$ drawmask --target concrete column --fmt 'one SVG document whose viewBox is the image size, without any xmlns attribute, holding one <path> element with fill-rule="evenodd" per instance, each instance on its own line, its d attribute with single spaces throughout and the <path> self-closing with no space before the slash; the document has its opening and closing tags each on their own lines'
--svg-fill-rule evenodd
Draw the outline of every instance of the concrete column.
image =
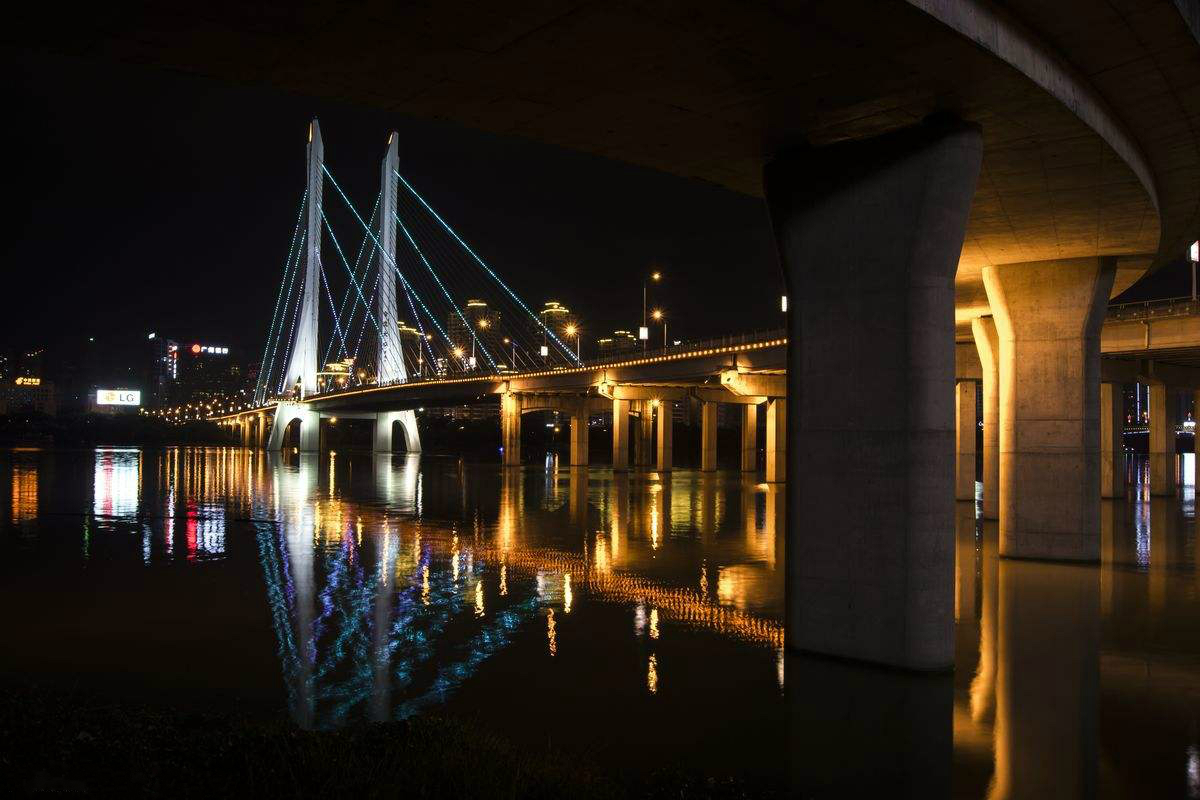
<svg viewBox="0 0 1200 800">
<path fill-rule="evenodd" d="M 521 466 L 521 399 L 519 394 L 509 392 L 501 396 L 501 428 L 503 452 L 503 465 L 508 466 Z"/>
<path fill-rule="evenodd" d="M 765 480 L 769 483 L 782 483 L 786 481 L 787 445 L 786 398 L 769 398 L 766 404 L 766 439 Z"/>
<path fill-rule="evenodd" d="M 1102 383 L 1100 388 L 1101 472 L 1101 498 L 1123 498 L 1125 494 L 1125 455 L 1123 439 L 1124 419 L 1121 385 L 1112 383 Z"/>
<path fill-rule="evenodd" d="M 589 462 L 589 413 L 585 399 L 572 414 L 570 420 L 570 462 L 572 466 L 587 466 Z"/>
<path fill-rule="evenodd" d="M 319 451 L 320 427 L 320 418 L 317 412 L 309 410 L 307 405 L 299 403 L 280 403 L 276 409 L 269 442 L 269 450 L 276 452 L 281 450 L 288 425 L 295 420 L 300 420 L 299 451 L 304 452 L 315 452 Z"/>
<path fill-rule="evenodd" d="M 1115 258 L 1105 257 L 986 266 L 982 275 L 995 320 L 999 341 L 1000 411 L 1000 556 L 1092 561 L 1099 558 L 1100 459 L 1099 450 L 1100 333 L 1115 272 Z"/>
<path fill-rule="evenodd" d="M 394 423 L 400 422 L 400 434 L 404 439 L 405 451 L 409 453 L 419 453 L 421 449 L 415 414 L 414 410 L 387 412 L 380 412 L 375 415 L 375 425 L 373 439 L 373 451 L 377 453 L 390 453 L 395 451 L 394 432 Z"/>
<path fill-rule="evenodd" d="M 656 409 L 657 423 L 657 470 L 661 472 L 673 470 L 673 402 L 669 400 L 662 400 Z"/>
<path fill-rule="evenodd" d="M 955 500 L 975 501 L 975 471 L 977 423 L 976 414 L 976 385 L 973 380 L 957 381 L 955 388 L 956 436 Z"/>
<path fill-rule="evenodd" d="M 1150 409 L 1149 430 L 1150 482 L 1151 496 L 1170 496 L 1175 494 L 1176 488 L 1175 469 L 1177 410 L 1177 396 L 1172 388 L 1162 383 L 1151 383 L 1149 387 L 1149 403 Z"/>
<path fill-rule="evenodd" d="M 653 406 L 651 401 L 647 400 L 640 403 L 639 429 L 638 442 L 638 466 L 649 467 L 653 462 L 653 441 L 654 437 L 653 416 Z"/>
<path fill-rule="evenodd" d="M 983 492 L 982 515 L 984 519 L 999 519 L 999 513 L 999 342 L 994 320 L 990 315 L 972 320 L 972 331 L 982 368 L 983 412 L 983 466 L 982 485 Z"/>
<path fill-rule="evenodd" d="M 629 442 L 630 434 L 629 417 L 630 409 L 628 400 L 613 399 L 612 423 L 613 443 L 612 466 L 615 471 L 627 470 L 629 465 Z"/>
<path fill-rule="evenodd" d="M 717 402 L 702 401 L 701 406 L 701 470 L 707 472 L 716 471 L 717 437 L 717 412 L 718 406 Z"/>
<path fill-rule="evenodd" d="M 741 453 L 741 471 L 746 472 L 757 472 L 757 405 L 743 405 L 742 410 Z"/>
<path fill-rule="evenodd" d="M 257 439 L 255 446 L 259 448 L 265 448 L 267 443 L 268 434 L 267 423 L 267 415 L 265 411 L 258 412 L 258 432 Z"/>
<path fill-rule="evenodd" d="M 786 549 L 787 647 L 917 670 L 947 670 L 954 662 L 954 431 L 954 279 L 983 149 L 979 128 L 941 117 L 879 137 L 815 149 L 802 147 L 774 159 L 765 170 L 765 191 L 792 307 L 789 312 L 788 394 L 797 400 L 787 432 L 789 519 Z"/>
<path fill-rule="evenodd" d="M 1193 421 L 1197 423 L 1197 427 L 1194 430 L 1198 433 L 1194 437 L 1193 446 L 1194 462 L 1194 484 L 1200 487 L 1200 390 L 1193 390 Z"/>
</svg>

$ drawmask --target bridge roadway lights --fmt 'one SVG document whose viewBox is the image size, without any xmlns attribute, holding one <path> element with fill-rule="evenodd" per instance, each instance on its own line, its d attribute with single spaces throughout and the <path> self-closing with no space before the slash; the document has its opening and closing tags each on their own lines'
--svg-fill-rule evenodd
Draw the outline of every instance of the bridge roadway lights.
<svg viewBox="0 0 1200 800">
<path fill-rule="evenodd" d="M 982 275 L 998 333 L 1000 390 L 1000 556 L 1080 561 L 1098 561 L 1100 550 L 1100 331 L 1115 273 L 1115 258 L 1101 257 L 987 266 Z"/>
<path fill-rule="evenodd" d="M 1149 388 L 1149 436 L 1150 492 L 1152 496 L 1173 496 L 1176 490 L 1175 465 L 1178 398 L 1173 388 L 1164 383 L 1150 383 Z"/>
<path fill-rule="evenodd" d="M 786 639 L 788 648 L 918 670 L 949 670 L 954 663 L 954 410 L 954 280 L 983 149 L 979 127 L 941 118 L 883 136 L 817 148 L 799 147 L 778 155 L 764 170 L 765 192 L 792 306 L 789 312 L 788 394 L 798 399 L 787 431 L 789 514 L 786 549 Z"/>
<path fill-rule="evenodd" d="M 983 400 L 983 493 L 982 516 L 986 519 L 999 519 L 999 345 L 998 336 L 993 316 L 975 318 L 972 322 L 972 332 L 981 364 Z"/>
</svg>

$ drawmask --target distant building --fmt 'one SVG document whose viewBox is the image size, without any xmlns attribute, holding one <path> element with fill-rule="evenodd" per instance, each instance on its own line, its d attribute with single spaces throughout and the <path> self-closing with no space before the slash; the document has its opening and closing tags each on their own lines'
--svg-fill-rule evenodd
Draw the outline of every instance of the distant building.
<svg viewBox="0 0 1200 800">
<path fill-rule="evenodd" d="M 490 308 L 485 300 L 470 299 L 460 311 L 451 313 L 448 322 L 447 332 L 453 347 L 462 353 L 461 358 L 467 361 L 474 356 L 477 366 L 488 363 L 483 351 L 499 362 L 497 356 L 503 352 L 500 311 Z"/>
<path fill-rule="evenodd" d="M 228 346 L 197 343 L 177 345 L 173 351 L 168 348 L 173 379 L 173 383 L 168 393 L 172 404 L 194 403 L 240 395 L 246 387 L 242 369 L 233 356 Z"/>
<path fill-rule="evenodd" d="M 567 364 L 568 360 L 561 348 L 550 339 L 550 331 L 562 342 L 569 347 L 567 329 L 578 324 L 576 316 L 564 305 L 556 301 L 546 301 L 538 315 L 538 322 L 531 322 L 531 333 L 538 346 L 547 346 L 547 360 L 549 364 Z"/>
<path fill-rule="evenodd" d="M 27 413 L 38 413 L 53 416 L 57 414 L 57 397 L 52 383 L 39 377 L 27 376 L 18 376 L 13 378 L 5 379 L 0 385 L 0 413 L 10 414 Z"/>
<path fill-rule="evenodd" d="M 628 330 L 617 330 L 609 337 L 598 339 L 598 350 L 600 358 L 636 351 L 638 347 L 638 338 Z"/>
</svg>

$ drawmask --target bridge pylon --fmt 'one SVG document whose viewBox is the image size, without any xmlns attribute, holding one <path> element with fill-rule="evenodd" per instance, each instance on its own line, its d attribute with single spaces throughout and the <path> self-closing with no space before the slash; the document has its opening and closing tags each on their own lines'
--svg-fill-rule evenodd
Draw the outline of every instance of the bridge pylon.
<svg viewBox="0 0 1200 800">
<path fill-rule="evenodd" d="M 291 356 L 287 369 L 285 389 L 299 384 L 301 397 L 317 393 L 319 296 L 320 288 L 323 182 L 323 143 L 318 121 L 314 118 L 310 123 L 307 156 L 307 196 L 305 269 L 300 309 Z"/>
</svg>

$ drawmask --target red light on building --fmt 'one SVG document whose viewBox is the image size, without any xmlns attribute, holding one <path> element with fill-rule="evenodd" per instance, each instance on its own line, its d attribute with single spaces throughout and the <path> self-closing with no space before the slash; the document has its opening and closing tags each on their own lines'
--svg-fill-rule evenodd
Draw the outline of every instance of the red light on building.
<svg viewBox="0 0 1200 800">
<path fill-rule="evenodd" d="M 191 347 L 192 352 L 197 354 L 201 352 L 201 345 L 197 344 L 193 344 Z"/>
</svg>

